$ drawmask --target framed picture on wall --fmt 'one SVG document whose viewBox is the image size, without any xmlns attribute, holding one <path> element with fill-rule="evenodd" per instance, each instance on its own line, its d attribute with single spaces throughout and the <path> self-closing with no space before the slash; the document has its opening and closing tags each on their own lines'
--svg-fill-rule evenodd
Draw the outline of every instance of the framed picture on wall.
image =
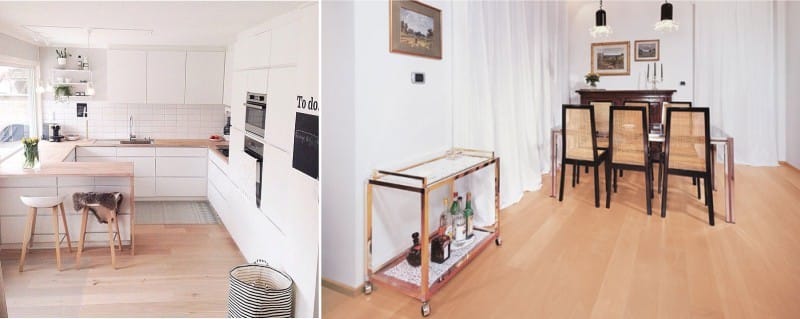
<svg viewBox="0 0 800 319">
<path fill-rule="evenodd" d="M 630 41 L 623 41 L 617 42 L 591 43 L 591 71 L 601 76 L 622 75 L 630 75 Z"/>
<path fill-rule="evenodd" d="M 660 40 L 638 40 L 634 42 L 635 56 L 635 61 L 658 61 L 660 58 Z"/>
<path fill-rule="evenodd" d="M 400 53 L 436 59 L 442 59 L 442 45 L 441 10 L 414 0 L 390 0 L 390 51 L 396 53 Z"/>
</svg>

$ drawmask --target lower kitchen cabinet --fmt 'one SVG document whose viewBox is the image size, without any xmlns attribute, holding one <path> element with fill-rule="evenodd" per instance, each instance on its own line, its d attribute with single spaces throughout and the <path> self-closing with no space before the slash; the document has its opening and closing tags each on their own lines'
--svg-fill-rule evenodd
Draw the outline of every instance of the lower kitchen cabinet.
<svg viewBox="0 0 800 319">
<path fill-rule="evenodd" d="M 160 157 L 156 158 L 156 176 L 161 177 L 202 177 L 206 176 L 207 159 L 205 157 Z"/>
<path fill-rule="evenodd" d="M 156 185 L 156 195 L 160 197 L 197 197 L 201 196 L 205 197 L 207 194 L 207 185 L 206 178 L 202 177 L 155 177 Z"/>
</svg>

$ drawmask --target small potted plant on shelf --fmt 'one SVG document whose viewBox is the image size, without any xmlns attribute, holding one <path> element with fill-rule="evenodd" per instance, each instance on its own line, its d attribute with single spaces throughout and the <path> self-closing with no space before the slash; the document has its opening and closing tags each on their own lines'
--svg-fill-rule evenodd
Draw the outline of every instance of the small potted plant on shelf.
<svg viewBox="0 0 800 319">
<path fill-rule="evenodd" d="M 64 50 L 60 50 L 56 49 L 57 55 L 57 62 L 60 67 L 64 67 L 66 65 L 67 61 L 68 53 L 66 48 L 62 49 Z"/>
<path fill-rule="evenodd" d="M 65 99 L 69 96 L 71 96 L 71 90 L 69 86 L 67 85 L 60 85 L 56 87 L 55 88 L 54 92 L 55 94 L 55 98 L 58 99 Z"/>
<path fill-rule="evenodd" d="M 585 79 L 586 83 L 590 85 L 592 88 L 596 88 L 596 83 L 599 82 L 600 77 L 599 76 L 598 74 L 593 72 L 590 72 L 585 75 Z"/>
</svg>

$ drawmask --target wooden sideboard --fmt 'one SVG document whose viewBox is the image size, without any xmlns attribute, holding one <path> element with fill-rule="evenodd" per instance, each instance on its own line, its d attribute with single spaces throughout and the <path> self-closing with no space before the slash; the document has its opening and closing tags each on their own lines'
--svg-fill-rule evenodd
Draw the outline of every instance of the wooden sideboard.
<svg viewBox="0 0 800 319">
<path fill-rule="evenodd" d="M 661 111 L 663 102 L 667 102 L 672 101 L 672 96 L 677 90 L 587 90 L 584 89 L 575 91 L 580 95 L 580 104 L 588 104 L 593 101 L 610 101 L 615 105 L 622 105 L 627 101 L 644 101 L 649 103 L 649 118 L 650 123 L 661 123 Z"/>
</svg>

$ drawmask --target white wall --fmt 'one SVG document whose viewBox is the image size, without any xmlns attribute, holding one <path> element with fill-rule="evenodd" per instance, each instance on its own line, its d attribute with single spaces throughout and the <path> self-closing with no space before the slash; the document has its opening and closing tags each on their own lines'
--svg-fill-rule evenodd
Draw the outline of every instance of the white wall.
<svg viewBox="0 0 800 319">
<path fill-rule="evenodd" d="M 595 13 L 599 7 L 597 1 L 568 2 L 570 30 L 569 35 L 569 78 L 572 102 L 579 102 L 579 96 L 573 91 L 586 87 L 584 75 L 591 70 L 590 59 L 591 43 L 606 42 L 629 41 L 631 50 L 631 74 L 627 76 L 602 76 L 597 87 L 607 89 L 645 89 L 645 75 L 648 62 L 635 62 L 634 57 L 634 40 L 660 39 L 660 55 L 659 66 L 664 63 L 664 82 L 658 85 L 658 89 L 674 89 L 678 91 L 672 96 L 676 100 L 693 100 L 692 80 L 693 76 L 693 4 L 689 2 L 673 2 L 674 13 L 673 17 L 680 27 L 678 32 L 662 34 L 653 30 L 653 26 L 660 18 L 660 3 L 651 1 L 606 1 L 602 4 L 607 13 L 607 22 L 614 32 L 607 38 L 591 38 L 588 29 L 594 25 Z M 686 81 L 686 86 L 680 86 L 679 81 Z M 653 62 L 649 62 L 651 70 Z"/>
<path fill-rule="evenodd" d="M 29 61 L 38 61 L 38 47 L 34 45 L 5 34 L 0 32 L 0 56 L 10 57 L 18 59 L 23 59 Z"/>
<path fill-rule="evenodd" d="M 345 126 L 354 121 L 355 131 L 329 132 L 324 138 L 323 162 L 328 161 L 330 152 L 341 150 L 355 151 L 354 155 L 337 156 L 332 164 L 323 164 L 323 185 L 335 185 L 336 193 L 327 194 L 323 189 L 323 215 L 326 221 L 331 218 L 341 219 L 331 225 L 323 222 L 323 278 L 355 288 L 363 283 L 364 223 L 364 184 L 375 168 L 395 168 L 403 164 L 423 159 L 452 146 L 451 68 L 450 2 L 435 1 L 427 3 L 442 10 L 443 59 L 437 60 L 390 53 L 388 49 L 388 2 L 323 3 L 323 30 L 346 34 L 334 41 L 323 41 L 323 76 L 334 81 L 324 81 L 323 92 L 352 91 L 352 98 L 346 93 L 333 93 L 334 100 L 327 100 L 323 126 Z M 410 244 L 410 234 L 418 225 L 419 214 L 413 210 L 408 212 L 406 222 L 395 227 L 410 230 L 406 235 Z M 354 85 L 346 80 L 350 75 L 327 74 L 339 68 L 328 68 L 339 63 L 354 65 Z M 427 84 L 415 85 L 410 82 L 411 72 L 425 72 Z M 355 168 L 342 163 L 354 160 Z M 331 196 L 341 197 L 334 201 L 325 201 Z M 331 172 L 343 166 L 344 172 Z M 334 49 L 335 45 L 346 47 Z M 347 57 L 354 52 L 354 58 Z M 341 124 L 337 119 L 345 119 Z"/>
<path fill-rule="evenodd" d="M 787 95 L 786 100 L 786 161 L 795 167 L 800 169 L 800 102 L 800 65 L 800 61 L 796 58 L 800 56 L 800 37 L 796 36 L 800 33 L 800 22 L 795 17 L 800 16 L 800 2 L 786 2 L 786 10 L 787 24 L 786 29 L 786 58 L 787 70 L 786 75 L 787 79 L 786 90 Z"/>
</svg>

